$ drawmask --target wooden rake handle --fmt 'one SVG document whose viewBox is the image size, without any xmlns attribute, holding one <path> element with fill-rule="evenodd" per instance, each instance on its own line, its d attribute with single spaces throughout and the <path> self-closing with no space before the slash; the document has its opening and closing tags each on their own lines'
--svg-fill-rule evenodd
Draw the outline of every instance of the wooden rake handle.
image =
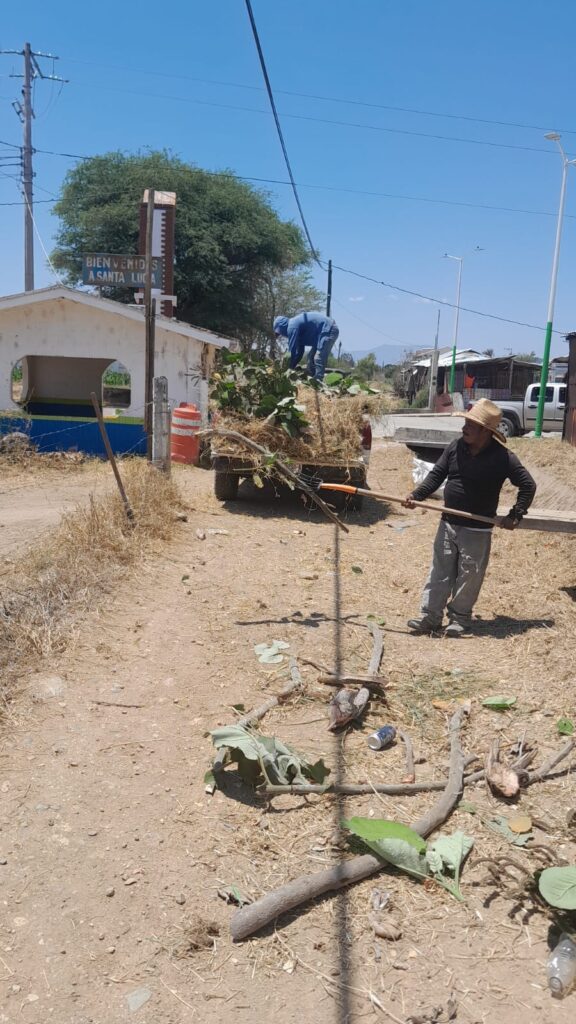
<svg viewBox="0 0 576 1024">
<path fill-rule="evenodd" d="M 319 488 L 321 489 L 332 490 L 353 495 L 363 495 L 380 500 L 394 503 L 403 504 L 405 499 L 395 496 L 385 494 L 344 484 L 320 483 Z M 413 501 L 413 506 L 441 514 L 445 513 L 459 517 L 464 519 L 483 522 L 495 526 L 499 526 L 499 519 L 473 514 L 459 510 L 454 509 L 441 505 L 439 506 L 424 502 Z"/>
</svg>

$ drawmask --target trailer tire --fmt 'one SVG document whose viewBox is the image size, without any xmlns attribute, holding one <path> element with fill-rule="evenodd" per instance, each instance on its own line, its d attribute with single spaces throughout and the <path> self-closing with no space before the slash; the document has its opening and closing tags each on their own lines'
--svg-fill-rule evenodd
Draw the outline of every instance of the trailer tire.
<svg viewBox="0 0 576 1024">
<path fill-rule="evenodd" d="M 239 480 L 239 474 L 216 470 L 214 478 L 214 489 L 215 497 L 220 501 L 226 501 L 235 500 L 238 494 Z"/>
</svg>

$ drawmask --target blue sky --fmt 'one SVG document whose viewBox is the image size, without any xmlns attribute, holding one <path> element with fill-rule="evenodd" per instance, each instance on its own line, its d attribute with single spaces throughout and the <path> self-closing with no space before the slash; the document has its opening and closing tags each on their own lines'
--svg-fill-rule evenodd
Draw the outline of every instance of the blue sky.
<svg viewBox="0 0 576 1024">
<path fill-rule="evenodd" d="M 441 258 L 445 251 L 464 257 L 461 305 L 542 327 L 535 330 L 461 312 L 458 346 L 520 352 L 542 350 L 561 171 L 560 156 L 543 132 L 559 129 L 567 152 L 576 156 L 576 117 L 572 71 L 576 8 L 569 0 L 497 0 L 432 3 L 428 0 L 252 0 L 291 162 L 314 244 L 334 264 L 424 295 L 454 302 L 458 264 Z M 76 2 L 6 4 L 0 32 L 0 49 L 21 49 L 28 40 L 36 50 L 60 55 L 53 70 L 71 81 L 66 86 L 36 83 L 33 139 L 36 149 L 85 155 L 163 147 L 208 170 L 231 169 L 245 177 L 285 181 L 287 175 L 265 93 L 244 0 L 187 1 L 165 10 L 157 4 L 85 7 Z M 339 323 L 344 350 L 377 349 L 379 359 L 395 360 L 403 350 L 433 344 L 438 304 L 335 271 L 333 313 Z M 35 159 L 36 240 L 36 286 L 55 283 L 41 246 L 50 251 L 55 223 L 50 204 L 74 160 L 37 153 Z M 576 269 L 576 167 L 569 181 L 554 328 L 564 332 L 576 329 L 573 280 Z M 0 205 L 0 294 L 23 290 L 22 206 Z M 21 81 L 7 76 L 22 69 L 19 57 L 0 56 L 0 140 L 19 145 L 22 129 L 10 103 L 19 96 Z M 15 149 L 1 145 L 0 204 L 19 203 L 18 170 L 5 162 Z M 288 186 L 262 183 L 282 217 L 297 219 L 297 209 Z M 452 344 L 453 309 L 441 307 L 440 345 Z M 564 337 L 555 335 L 551 354 L 565 354 Z M 316 285 L 325 288 L 325 275 L 314 271 Z M 42 68 L 50 74 L 53 62 L 43 59 Z"/>
</svg>

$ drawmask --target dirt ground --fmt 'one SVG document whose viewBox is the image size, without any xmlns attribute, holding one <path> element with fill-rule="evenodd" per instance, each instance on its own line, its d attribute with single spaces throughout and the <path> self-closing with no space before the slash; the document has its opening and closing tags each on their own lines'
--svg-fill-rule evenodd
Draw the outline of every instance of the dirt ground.
<svg viewBox="0 0 576 1024">
<path fill-rule="evenodd" d="M 63 513 L 72 511 L 79 505 L 88 500 L 90 494 L 100 495 L 112 488 L 109 469 L 95 459 L 80 464 L 74 459 L 68 462 L 63 458 L 54 457 L 41 465 L 38 457 L 33 456 L 30 461 L 11 464 L 3 459 L 0 471 L 0 557 L 11 557 L 26 548 L 42 531 L 59 522 Z"/>
<path fill-rule="evenodd" d="M 546 990 L 549 920 L 514 881 L 505 895 L 477 859 L 507 857 L 532 871 L 550 856 L 576 863 L 575 842 L 565 823 L 576 803 L 570 759 L 559 765 L 555 777 L 523 791 L 517 808 L 495 798 L 482 782 L 469 787 L 444 832 L 462 828 L 476 843 L 462 879 L 465 902 L 386 870 L 337 897 L 330 894 L 242 944 L 231 943 L 228 924 L 234 911 L 218 894 L 231 885 L 254 899 L 299 875 L 324 869 L 343 855 L 333 844 L 337 812 L 330 797 L 277 796 L 267 805 L 232 777 L 225 793 L 206 794 L 203 776 L 214 755 L 208 732 L 260 703 L 287 683 L 289 667 L 259 665 L 253 645 L 274 639 L 285 640 L 292 655 L 332 667 L 338 655 L 349 672 L 366 671 L 372 645 L 369 614 L 383 620 L 386 699 L 374 699 L 361 726 L 335 738 L 326 730 L 328 688 L 319 686 L 317 669 L 298 661 L 307 687 L 301 695 L 267 714 L 260 728 L 333 766 L 342 757 L 347 782 L 397 782 L 405 774 L 402 744 L 374 754 L 365 739 L 378 724 L 390 723 L 408 730 L 423 761 L 416 769 L 418 781 L 445 779 L 448 750 L 446 731 L 452 701 L 470 697 L 473 711 L 462 736 L 465 750 L 483 757 L 495 734 L 505 744 L 537 743 L 537 766 L 565 742 L 556 732 L 556 719 L 574 711 L 573 668 L 576 650 L 576 537 L 498 531 L 472 637 L 463 641 L 411 636 L 404 625 L 417 610 L 437 518 L 371 501 L 347 520 L 351 532 L 335 543 L 335 528 L 292 497 L 251 490 L 245 500 L 222 507 L 213 499 L 211 472 L 179 468 L 176 475 L 190 510 L 163 556 L 148 562 L 86 621 L 74 646 L 33 674 L 5 719 L 0 750 L 0 1023 L 118 1024 L 133 1020 L 145 1024 L 291 1022 L 446 1020 L 453 1007 L 459 1023 L 567 1024 L 575 1019 L 576 995 L 554 1003 Z M 434 793 L 397 798 L 372 795 L 347 798 L 345 814 L 413 822 L 437 799 Z M 371 487 L 404 495 L 411 485 L 409 455 L 404 447 L 384 443 L 373 453 Z M 518 809 L 532 817 L 539 851 L 511 846 L 487 824 Z M 388 891 L 403 934 L 396 943 L 374 938 L 369 920 L 373 890 Z M 502 714 L 482 707 L 481 699 L 498 693 L 518 698 L 513 710 Z M 546 470 L 566 492 L 572 486 L 549 461 Z M 340 624 L 335 621 L 336 581 L 341 591 Z M 103 486 L 100 466 L 94 485 Z"/>
</svg>

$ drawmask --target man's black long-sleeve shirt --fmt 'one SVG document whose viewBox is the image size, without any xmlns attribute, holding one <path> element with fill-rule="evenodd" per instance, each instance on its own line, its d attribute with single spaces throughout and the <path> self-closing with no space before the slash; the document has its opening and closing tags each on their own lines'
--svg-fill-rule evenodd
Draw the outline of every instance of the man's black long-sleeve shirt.
<svg viewBox="0 0 576 1024">
<path fill-rule="evenodd" d="M 435 492 L 445 479 L 444 501 L 447 507 L 488 517 L 496 516 L 501 488 L 507 478 L 518 490 L 518 496 L 510 514 L 520 517 L 526 513 L 533 500 L 536 489 L 535 481 L 516 456 L 495 440 L 476 455 L 472 455 L 469 447 L 462 438 L 451 443 L 444 451 L 439 460 L 420 486 L 411 493 L 415 501 L 423 501 Z M 443 513 L 442 519 L 454 525 L 463 525 L 463 519 Z M 490 525 L 478 521 L 470 522 L 470 527 L 491 529 Z"/>
</svg>

